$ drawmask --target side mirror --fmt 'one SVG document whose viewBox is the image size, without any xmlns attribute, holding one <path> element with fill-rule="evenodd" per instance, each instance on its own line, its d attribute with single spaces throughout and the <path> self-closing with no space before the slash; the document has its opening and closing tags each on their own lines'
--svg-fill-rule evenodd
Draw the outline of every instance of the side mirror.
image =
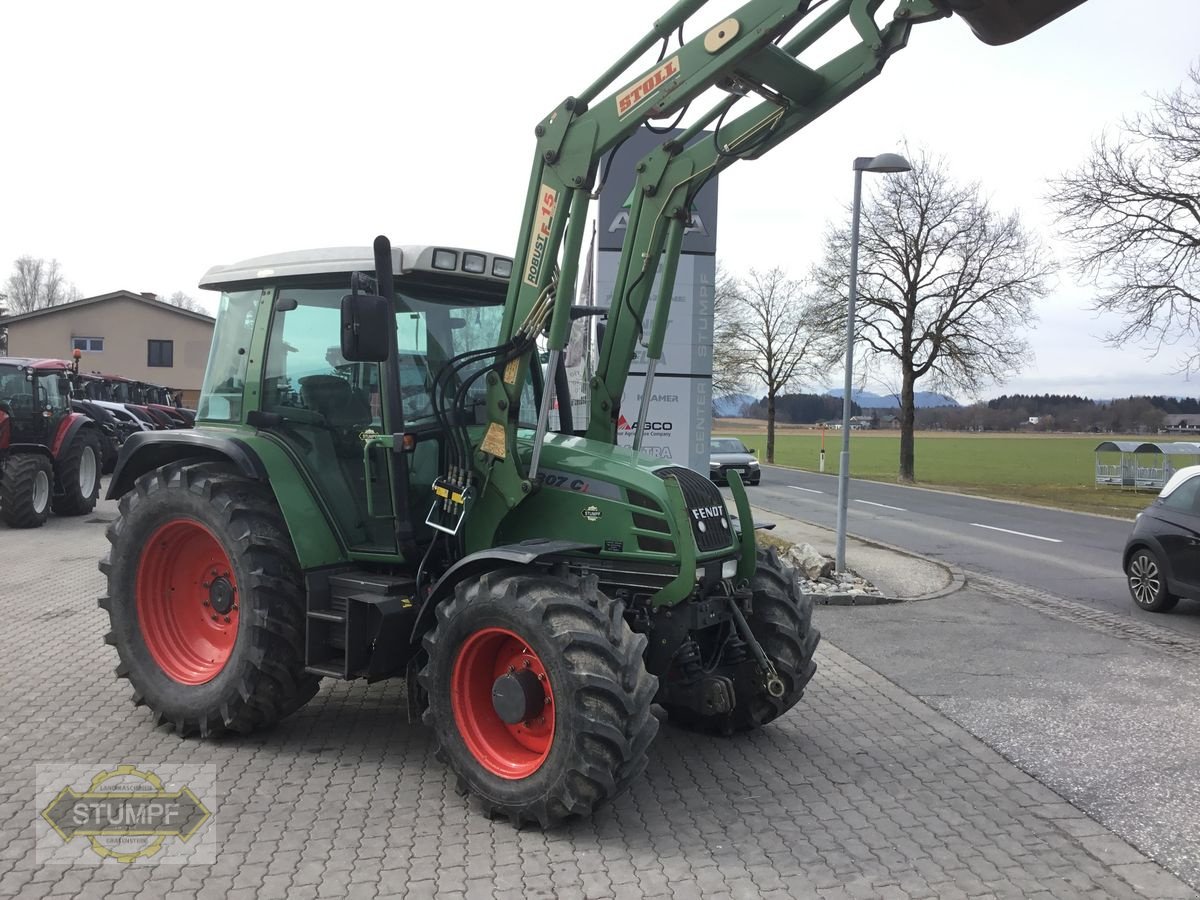
<svg viewBox="0 0 1200 900">
<path fill-rule="evenodd" d="M 751 455 L 755 455 L 757 451 L 756 450 L 755 448 L 747 448 L 747 452 L 751 454 Z"/>
<path fill-rule="evenodd" d="M 377 362 L 386 360 L 389 352 L 389 329 L 395 328 L 392 306 L 384 297 L 367 294 L 345 295 L 341 301 L 341 355 L 349 362 Z"/>
</svg>

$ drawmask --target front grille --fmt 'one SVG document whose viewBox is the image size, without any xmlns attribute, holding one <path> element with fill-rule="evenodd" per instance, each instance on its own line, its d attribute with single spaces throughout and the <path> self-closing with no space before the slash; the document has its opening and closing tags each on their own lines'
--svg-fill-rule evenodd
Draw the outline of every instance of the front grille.
<svg viewBox="0 0 1200 900">
<path fill-rule="evenodd" d="M 732 545 L 733 539 L 722 495 L 711 479 L 684 467 L 669 466 L 655 471 L 656 475 L 664 480 L 671 477 L 676 478 L 682 490 L 691 521 L 693 533 L 699 550 L 705 552 L 722 549 Z M 699 517 L 695 511 L 718 507 L 721 514 L 710 517 Z"/>
</svg>

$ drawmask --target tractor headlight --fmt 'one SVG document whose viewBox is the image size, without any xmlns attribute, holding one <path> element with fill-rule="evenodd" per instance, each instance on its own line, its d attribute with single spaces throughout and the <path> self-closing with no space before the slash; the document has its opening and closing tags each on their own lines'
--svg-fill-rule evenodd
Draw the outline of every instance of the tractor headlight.
<svg viewBox="0 0 1200 900">
<path fill-rule="evenodd" d="M 731 559 L 722 564 L 721 575 L 722 579 L 731 579 L 736 575 L 738 562 L 736 559 Z"/>
</svg>

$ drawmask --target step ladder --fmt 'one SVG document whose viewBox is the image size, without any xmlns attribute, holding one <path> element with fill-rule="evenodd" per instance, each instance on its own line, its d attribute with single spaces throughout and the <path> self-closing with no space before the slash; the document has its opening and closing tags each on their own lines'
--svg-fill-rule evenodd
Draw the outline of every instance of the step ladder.
<svg viewBox="0 0 1200 900">
<path fill-rule="evenodd" d="M 418 611 L 415 583 L 411 577 L 386 575 L 364 572 L 348 572 L 329 576 L 326 590 L 309 588 L 306 615 L 306 671 L 311 674 L 345 680 L 362 677 L 373 680 L 390 674 L 407 661 L 396 649 L 405 645 Z"/>
</svg>

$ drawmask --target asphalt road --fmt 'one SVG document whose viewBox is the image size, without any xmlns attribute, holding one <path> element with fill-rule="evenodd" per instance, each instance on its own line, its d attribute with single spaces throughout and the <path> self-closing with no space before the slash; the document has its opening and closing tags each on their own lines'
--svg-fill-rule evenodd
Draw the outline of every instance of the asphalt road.
<svg viewBox="0 0 1200 900">
<path fill-rule="evenodd" d="M 1121 569 L 1121 553 L 1132 523 L 1106 517 L 877 482 L 851 480 L 846 531 L 863 538 L 891 544 L 959 567 L 965 571 L 990 575 L 1087 604 L 1095 608 L 1194 635 L 1200 634 L 1200 603 L 1184 600 L 1171 614 L 1151 614 L 1137 609 L 1130 599 Z M 762 484 L 749 488 L 754 505 L 830 528 L 836 528 L 837 477 L 772 466 L 763 466 Z"/>
</svg>

